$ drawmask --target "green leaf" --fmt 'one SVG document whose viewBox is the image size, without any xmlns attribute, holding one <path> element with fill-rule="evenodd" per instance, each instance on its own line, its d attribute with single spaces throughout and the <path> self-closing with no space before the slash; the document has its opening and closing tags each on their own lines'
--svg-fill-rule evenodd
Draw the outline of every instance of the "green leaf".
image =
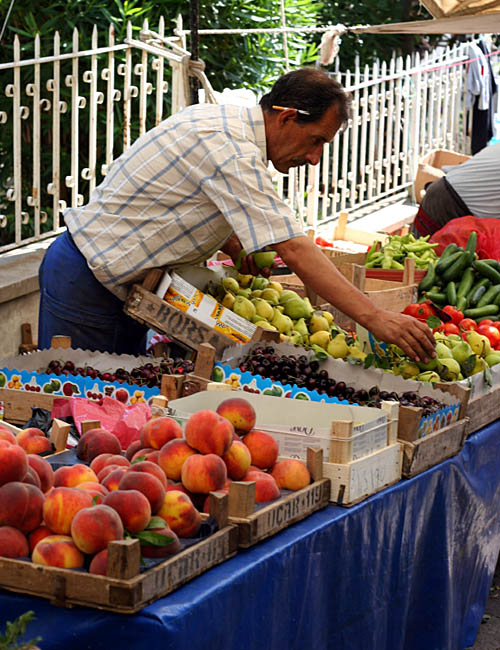
<svg viewBox="0 0 500 650">
<path fill-rule="evenodd" d="M 375 356 L 373 353 L 369 353 L 365 359 L 364 362 L 364 368 L 367 369 L 373 365 L 375 361 Z"/>
<path fill-rule="evenodd" d="M 433 329 L 440 326 L 443 322 L 436 316 L 432 315 L 427 318 L 426 321 L 427 324 L 430 329 Z"/>
<path fill-rule="evenodd" d="M 175 541 L 174 538 L 163 535 L 153 531 L 148 531 L 144 530 L 134 535 L 135 538 L 139 540 L 141 544 L 161 547 L 170 545 Z"/>
<path fill-rule="evenodd" d="M 152 517 L 145 529 L 146 530 L 157 528 L 161 528 L 165 527 L 166 523 L 164 519 L 158 516 L 154 516 L 156 517 Z"/>
<path fill-rule="evenodd" d="M 462 372 L 466 375 L 470 375 L 475 365 L 476 359 L 476 355 L 474 354 L 465 359 L 465 360 L 461 365 Z"/>
<path fill-rule="evenodd" d="M 146 456 L 142 456 L 135 458 L 131 461 L 131 465 L 147 460 Z"/>
</svg>

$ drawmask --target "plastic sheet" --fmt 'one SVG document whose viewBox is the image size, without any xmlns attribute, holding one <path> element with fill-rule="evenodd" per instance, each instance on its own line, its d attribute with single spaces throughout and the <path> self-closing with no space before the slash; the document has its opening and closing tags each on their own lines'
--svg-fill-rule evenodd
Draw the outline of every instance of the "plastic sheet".
<svg viewBox="0 0 500 650">
<path fill-rule="evenodd" d="M 348 510 L 330 506 L 206 573 L 132 617 L 80 608 L 66 610 L 51 606 L 47 601 L 1 592 L 0 603 L 3 620 L 10 620 L 29 609 L 35 610 L 37 620 L 29 626 L 28 634 L 43 636 L 41 646 L 57 650 L 106 650 L 110 648 L 216 650 L 330 650 L 460 650 L 472 645 L 483 613 L 500 546 L 500 518 L 497 511 L 500 500 L 500 421 L 471 436 L 459 455 L 410 480 L 401 482 Z"/>
<path fill-rule="evenodd" d="M 473 231 L 477 231 L 477 240 L 476 251 L 481 259 L 500 259 L 500 220 L 496 218 L 480 218 L 472 216 L 464 216 L 450 221 L 432 235 L 429 241 L 440 244 L 435 248 L 435 252 L 440 255 L 449 243 L 454 243 L 465 248 L 469 234 Z"/>
</svg>

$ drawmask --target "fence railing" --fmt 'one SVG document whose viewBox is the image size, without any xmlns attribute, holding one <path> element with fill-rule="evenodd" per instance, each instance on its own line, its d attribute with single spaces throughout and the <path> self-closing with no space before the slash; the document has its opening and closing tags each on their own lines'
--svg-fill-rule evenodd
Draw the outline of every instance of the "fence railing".
<svg viewBox="0 0 500 650">
<path fill-rule="evenodd" d="M 71 47 L 62 52 L 59 34 L 54 35 L 51 53 L 41 53 L 39 38 L 35 39 L 32 59 L 22 59 L 19 37 L 14 38 L 14 61 L 0 65 L 0 112 L 1 146 L 5 148 L 0 171 L 0 253 L 60 232 L 62 212 L 67 206 L 82 206 L 107 172 L 110 165 L 137 137 L 189 102 L 188 55 L 182 35 L 165 38 L 164 22 L 157 27 L 158 38 L 143 37 L 149 33 L 147 21 L 140 30 L 128 25 L 124 42 L 116 43 L 112 25 L 104 36 L 94 28 L 89 49 L 82 49 L 78 30 L 74 31 Z M 292 169 L 288 176 L 277 176 L 278 191 L 306 223 L 314 227 L 319 221 L 334 217 L 341 211 L 349 212 L 404 191 L 411 186 L 419 155 L 437 146 L 464 152 L 468 150 L 465 106 L 467 43 L 453 48 L 442 48 L 424 57 L 395 58 L 391 61 L 337 75 L 353 96 L 353 110 L 348 129 L 325 148 L 320 165 Z"/>
</svg>

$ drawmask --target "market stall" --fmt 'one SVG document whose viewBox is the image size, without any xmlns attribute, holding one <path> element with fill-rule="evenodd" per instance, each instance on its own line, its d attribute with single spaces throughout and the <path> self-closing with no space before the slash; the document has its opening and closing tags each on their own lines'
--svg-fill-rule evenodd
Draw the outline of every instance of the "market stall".
<svg viewBox="0 0 500 650">
<path fill-rule="evenodd" d="M 42 647 L 98 650 L 111 647 L 216 649 L 263 648 L 280 650 L 284 648 L 403 649 L 463 649 L 472 644 L 480 623 L 500 546 L 500 525 L 497 506 L 500 493 L 500 470 L 496 461 L 500 453 L 500 425 L 496 421 L 468 438 L 461 453 L 412 479 L 401 482 L 349 509 L 330 506 L 229 560 L 130 617 L 83 608 L 59 609 L 46 601 L 1 591 L 0 600 L 3 620 L 10 620 L 32 608 L 38 619 L 29 625 L 29 634 L 43 636 Z"/>
</svg>

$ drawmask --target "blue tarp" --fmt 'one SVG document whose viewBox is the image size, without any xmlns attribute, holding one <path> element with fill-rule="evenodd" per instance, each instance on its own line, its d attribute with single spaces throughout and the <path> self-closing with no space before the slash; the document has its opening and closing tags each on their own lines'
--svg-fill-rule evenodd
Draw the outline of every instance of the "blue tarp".
<svg viewBox="0 0 500 650">
<path fill-rule="evenodd" d="M 29 636 L 42 635 L 41 647 L 53 650 L 108 650 L 115 647 L 147 650 L 304 650 L 462 650 L 473 643 L 482 617 L 500 547 L 500 422 L 496 422 L 470 437 L 459 455 L 410 480 L 403 481 L 349 509 L 331 506 L 220 565 L 133 616 L 119 615 L 85 608 L 59 609 L 42 600 L 0 591 L 0 618 L 9 621 L 28 609 L 34 609 L 38 620 L 29 625 Z"/>
</svg>

